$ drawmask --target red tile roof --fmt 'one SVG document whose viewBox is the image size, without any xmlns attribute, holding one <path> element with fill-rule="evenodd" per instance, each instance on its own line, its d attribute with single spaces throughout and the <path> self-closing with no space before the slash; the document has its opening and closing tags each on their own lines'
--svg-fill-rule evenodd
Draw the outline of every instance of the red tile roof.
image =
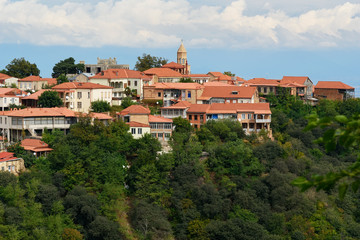
<svg viewBox="0 0 360 240">
<path fill-rule="evenodd" d="M 4 162 L 6 161 L 19 159 L 16 157 L 14 157 L 14 153 L 10 152 L 1 152 L 0 155 L 0 162 Z"/>
<path fill-rule="evenodd" d="M 168 107 L 163 107 L 160 109 L 184 109 L 189 108 L 192 104 L 190 102 L 186 101 L 178 101 L 177 103 Z"/>
<path fill-rule="evenodd" d="M 145 71 L 144 72 L 145 74 L 150 75 L 157 75 L 159 77 L 174 77 L 179 78 L 183 77 L 183 75 L 176 71 L 172 70 L 168 68 L 152 68 Z"/>
<path fill-rule="evenodd" d="M 54 149 L 50 148 L 49 148 L 48 144 L 38 139 L 25 139 L 21 141 L 21 146 L 26 150 L 36 152 L 52 151 Z"/>
<path fill-rule="evenodd" d="M 251 87 L 235 86 L 231 85 L 233 86 L 206 86 L 203 91 L 202 95 L 197 99 L 202 100 L 208 100 L 212 98 L 230 98 L 234 99 L 243 98 L 251 99 L 254 95 L 256 91 L 256 87 Z M 238 94 L 233 94 L 236 92 Z"/>
<path fill-rule="evenodd" d="M 130 79 L 128 78 L 135 79 L 141 79 L 145 77 L 145 76 L 142 72 L 133 70 L 125 69 L 109 69 L 101 72 L 92 77 L 89 78 L 92 79 Z"/>
<path fill-rule="evenodd" d="M 136 114 L 141 115 L 146 114 L 146 115 L 150 114 L 150 110 L 149 109 L 144 107 L 140 105 L 132 105 L 127 108 L 121 111 L 119 114 L 123 116 L 126 115 Z"/>
<path fill-rule="evenodd" d="M 212 75 L 218 79 L 216 80 L 221 80 L 219 81 L 223 80 L 222 81 L 226 80 L 230 81 L 228 80 L 232 80 L 231 76 L 226 75 L 220 72 L 209 72 L 208 74 Z"/>
<path fill-rule="evenodd" d="M 48 117 L 53 116 L 54 116 L 75 117 L 77 113 L 64 107 L 59 108 L 55 107 L 56 108 L 29 108 L 18 110 L 14 110 L 10 111 L 0 112 L 1 115 L 11 116 L 18 117 L 23 117 L 48 116 Z"/>
<path fill-rule="evenodd" d="M 48 91 L 52 91 L 49 89 L 42 89 L 30 95 L 24 97 L 21 99 L 26 100 L 30 99 L 33 100 L 38 100 L 38 98 L 43 92 Z"/>
<path fill-rule="evenodd" d="M 203 83 L 203 86 L 207 87 L 208 86 L 232 86 L 234 85 L 222 82 L 212 81 L 213 82 L 209 82 Z"/>
<path fill-rule="evenodd" d="M 150 128 L 150 125 L 137 122 L 133 121 L 132 121 L 125 123 L 131 127 L 146 127 Z"/>
<path fill-rule="evenodd" d="M 188 108 L 187 113 L 226 113 L 247 112 L 251 112 L 257 114 L 271 114 L 269 103 L 231 103 L 227 104 L 219 103 L 215 103 L 213 104 L 195 104 L 191 105 L 189 109 Z"/>
<path fill-rule="evenodd" d="M 107 114 L 105 113 L 97 113 L 93 112 L 89 114 L 90 117 L 94 119 L 105 120 L 112 120 L 113 118 Z"/>
<path fill-rule="evenodd" d="M 261 86 L 278 86 L 280 84 L 280 80 L 272 79 L 258 78 L 255 78 L 251 79 L 247 81 L 246 80 L 246 84 L 250 85 L 251 87 L 251 85 L 256 86 L 260 85 Z"/>
<path fill-rule="evenodd" d="M 356 88 L 350 86 L 346 84 L 341 82 L 342 81 L 319 81 L 315 87 L 315 88 L 330 89 L 342 89 L 351 90 Z"/>
<path fill-rule="evenodd" d="M 0 96 L 2 97 L 7 95 L 11 95 L 15 96 L 17 93 L 18 89 L 14 88 L 0 88 Z"/>
<path fill-rule="evenodd" d="M 306 76 L 283 76 L 282 80 L 280 82 L 281 84 L 290 83 L 295 83 L 299 84 L 304 85 L 306 81 L 309 78 Z"/>
<path fill-rule="evenodd" d="M 148 86 L 151 87 L 155 87 L 155 89 L 181 89 L 185 90 L 192 89 L 200 89 L 204 87 L 200 84 L 196 83 L 153 83 L 155 84 Z"/>
<path fill-rule="evenodd" d="M 209 78 L 211 77 L 207 74 L 187 74 L 189 75 L 184 75 L 185 78 L 190 77 L 191 78 L 195 78 L 199 77 L 204 78 Z"/>
<path fill-rule="evenodd" d="M 32 75 L 33 76 L 29 76 L 22 79 L 17 80 L 20 81 L 25 81 L 29 82 L 36 81 L 43 81 L 40 76 L 36 76 Z"/>
<path fill-rule="evenodd" d="M 12 78 L 12 77 L 6 74 L 0 73 L 0 80 L 5 80 L 11 78 Z"/>
<path fill-rule="evenodd" d="M 49 86 L 54 85 L 58 84 L 57 83 L 57 79 L 55 78 L 42 78 L 42 81 L 47 81 L 47 83 Z"/>
<path fill-rule="evenodd" d="M 67 82 L 60 84 L 53 87 L 51 88 L 54 89 L 112 89 L 113 87 L 102 85 L 94 83 L 86 82 Z"/>
<path fill-rule="evenodd" d="M 158 116 L 150 115 L 149 116 L 149 123 L 155 123 L 153 122 L 159 123 L 157 122 L 168 123 L 172 123 L 173 121 L 174 120 Z"/>
<path fill-rule="evenodd" d="M 160 67 L 163 68 L 177 69 L 181 69 L 185 68 L 184 66 L 178 63 L 176 63 L 172 61 L 172 62 L 166 64 Z"/>
</svg>

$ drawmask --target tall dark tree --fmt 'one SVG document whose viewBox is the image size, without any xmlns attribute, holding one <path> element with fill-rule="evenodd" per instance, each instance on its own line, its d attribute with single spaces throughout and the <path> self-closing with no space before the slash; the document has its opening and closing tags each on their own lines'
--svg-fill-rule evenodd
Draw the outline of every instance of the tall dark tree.
<svg viewBox="0 0 360 240">
<path fill-rule="evenodd" d="M 135 65 L 135 70 L 142 71 L 152 68 L 160 67 L 168 62 L 168 60 L 164 58 L 160 57 L 151 56 L 150 54 L 145 54 L 145 52 L 141 58 L 139 55 L 138 60 Z"/>
<path fill-rule="evenodd" d="M 38 69 L 36 64 L 33 63 L 33 64 L 23 58 L 16 58 L 12 60 L 10 64 L 8 64 L 5 68 L 7 69 L 2 70 L 2 72 L 8 75 L 19 78 L 24 78 L 33 75 L 37 76 L 40 74 L 40 70 Z"/>
<path fill-rule="evenodd" d="M 48 108 L 59 107 L 63 106 L 63 102 L 56 91 L 45 91 L 39 96 L 38 101 L 38 105 L 39 107 Z"/>
<path fill-rule="evenodd" d="M 53 67 L 53 71 L 52 76 L 53 78 L 57 78 L 62 74 L 77 74 L 83 72 L 85 68 L 84 64 L 75 64 L 75 59 L 71 57 L 68 58 L 63 60 L 62 60 Z"/>
</svg>

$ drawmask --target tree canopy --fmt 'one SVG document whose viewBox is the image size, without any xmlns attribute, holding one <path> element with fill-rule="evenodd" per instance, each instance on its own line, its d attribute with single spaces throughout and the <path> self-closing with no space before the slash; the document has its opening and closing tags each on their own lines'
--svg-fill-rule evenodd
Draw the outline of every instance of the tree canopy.
<svg viewBox="0 0 360 240">
<path fill-rule="evenodd" d="M 62 74 L 66 75 L 67 74 L 78 74 L 84 71 L 85 67 L 84 64 L 75 64 L 75 59 L 71 57 L 68 58 L 60 61 L 61 62 L 56 63 L 54 67 L 53 68 L 52 78 L 57 78 Z"/>
<path fill-rule="evenodd" d="M 95 101 L 91 103 L 91 108 L 93 112 L 99 112 L 97 113 L 106 112 L 110 111 L 111 107 L 109 103 L 107 101 L 97 100 L 99 101 Z"/>
<path fill-rule="evenodd" d="M 24 78 L 32 75 L 37 76 L 39 76 L 40 72 L 40 71 L 35 63 L 31 63 L 23 58 L 14 58 L 5 68 L 7 69 L 2 70 L 2 72 L 10 76 L 12 76 L 18 78 Z"/>
<path fill-rule="evenodd" d="M 135 70 L 141 71 L 141 72 L 151 68 L 155 68 L 160 67 L 168 62 L 167 58 L 166 60 L 165 58 L 152 56 L 149 54 L 144 53 L 141 58 L 139 55 L 137 58 L 138 59 L 135 65 Z"/>
<path fill-rule="evenodd" d="M 38 105 L 39 107 L 48 108 L 59 107 L 63 106 L 63 102 L 56 91 L 45 91 L 39 96 L 38 101 Z"/>
</svg>

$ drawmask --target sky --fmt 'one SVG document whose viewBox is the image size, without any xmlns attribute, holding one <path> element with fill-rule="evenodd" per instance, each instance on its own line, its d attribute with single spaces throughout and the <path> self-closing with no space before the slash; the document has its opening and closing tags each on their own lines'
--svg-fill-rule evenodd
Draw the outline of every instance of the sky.
<svg viewBox="0 0 360 240">
<path fill-rule="evenodd" d="M 106 0 L 102 1 L 90 0 L 0 0 L 0 69 L 4 69 L 13 59 L 23 57 L 30 62 L 38 65 L 41 77 L 50 77 L 55 64 L 71 56 L 78 62 L 82 60 L 90 64 L 96 63 L 97 57 L 104 58 L 116 57 L 119 64 L 129 64 L 132 70 L 138 57 L 145 53 L 172 61 L 176 61 L 176 52 L 182 40 L 188 52 L 188 61 L 191 66 L 192 73 L 206 73 L 210 71 L 230 71 L 238 76 L 248 79 L 259 77 L 274 79 L 280 79 L 284 76 L 308 76 L 315 83 L 319 81 L 341 81 L 357 88 L 357 96 L 360 96 L 360 69 L 359 65 L 360 47 L 360 0 L 239 0 L 235 1 L 227 0 Z"/>
</svg>

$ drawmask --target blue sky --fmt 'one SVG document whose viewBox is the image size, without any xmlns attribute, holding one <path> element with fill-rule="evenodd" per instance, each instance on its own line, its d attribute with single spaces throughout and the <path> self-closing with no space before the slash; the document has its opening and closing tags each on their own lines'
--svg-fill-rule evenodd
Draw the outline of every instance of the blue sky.
<svg viewBox="0 0 360 240">
<path fill-rule="evenodd" d="M 54 64 L 68 57 L 74 57 L 77 61 L 84 60 L 88 63 L 96 63 L 96 57 L 106 58 L 116 57 L 119 63 L 127 63 L 133 68 L 138 56 L 147 53 L 175 61 L 177 49 L 182 39 L 188 52 L 188 58 L 193 73 L 206 73 L 210 71 L 230 71 L 247 80 L 254 77 L 281 78 L 285 75 L 308 76 L 315 82 L 322 80 L 338 80 L 358 88 L 360 87 L 360 70 L 359 66 L 360 46 L 360 0 L 294 0 L 290 1 L 280 0 L 239 0 L 235 1 L 199 0 L 123 0 L 119 1 L 111 0 L 106 1 L 30 0 L 24 1 L 0 0 L 0 69 L 4 68 L 12 59 L 22 57 L 38 66 L 42 77 L 50 77 Z"/>
</svg>

